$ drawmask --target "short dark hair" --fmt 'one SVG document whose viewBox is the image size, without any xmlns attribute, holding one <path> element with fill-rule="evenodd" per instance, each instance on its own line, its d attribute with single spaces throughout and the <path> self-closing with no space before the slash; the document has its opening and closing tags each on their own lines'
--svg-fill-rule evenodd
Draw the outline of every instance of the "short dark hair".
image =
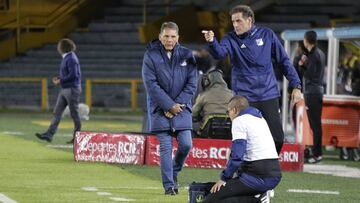
<svg viewBox="0 0 360 203">
<path fill-rule="evenodd" d="M 307 42 L 313 45 L 315 45 L 317 41 L 317 35 L 315 31 L 312 30 L 310 31 L 305 32 L 304 38 L 308 41 Z"/>
<path fill-rule="evenodd" d="M 62 39 L 58 42 L 58 51 L 62 53 L 62 54 L 74 51 L 76 50 L 76 46 L 74 42 L 70 39 L 66 38 Z"/>
<path fill-rule="evenodd" d="M 245 5 L 238 5 L 234 7 L 230 10 L 229 15 L 230 13 L 230 17 L 231 16 L 236 13 L 242 13 L 243 17 L 247 18 L 250 17 L 252 18 L 252 23 L 256 22 L 255 21 L 255 16 L 253 11 L 249 6 Z"/>
<path fill-rule="evenodd" d="M 160 34 L 165 30 L 163 29 L 168 28 L 171 29 L 176 30 L 177 34 L 179 34 L 179 29 L 177 24 L 173 22 L 169 21 L 170 22 L 164 22 L 161 26 L 160 30 Z"/>
<path fill-rule="evenodd" d="M 231 108 L 235 108 L 236 110 L 240 112 L 242 110 L 248 107 L 249 107 L 249 105 L 248 101 L 245 97 L 237 95 L 233 97 L 232 97 L 229 102 Z"/>
</svg>

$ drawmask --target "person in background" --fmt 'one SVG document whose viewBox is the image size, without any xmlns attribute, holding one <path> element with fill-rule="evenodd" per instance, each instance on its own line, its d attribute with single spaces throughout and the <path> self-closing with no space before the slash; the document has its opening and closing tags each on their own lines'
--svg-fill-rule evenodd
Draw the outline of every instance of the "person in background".
<svg viewBox="0 0 360 203">
<path fill-rule="evenodd" d="M 160 143 L 160 164 L 163 186 L 165 190 L 165 195 L 174 195 L 178 194 L 178 190 L 177 177 L 183 166 L 187 156 L 192 146 L 192 139 L 191 135 L 192 125 L 192 115 L 191 111 L 192 105 L 192 99 L 195 93 L 197 85 L 197 70 L 195 60 L 192 51 L 182 46 L 178 43 L 179 35 L 179 29 L 176 23 L 172 22 L 164 22 L 161 27 L 160 31 L 159 38 L 150 43 L 147 50 L 144 55 L 142 70 L 142 76 L 147 94 L 147 108 L 148 112 L 149 128 L 152 133 L 155 133 Z M 172 142 L 174 136 L 175 137 L 179 147 L 173 160 L 172 156 L 173 147 Z"/>
<path fill-rule="evenodd" d="M 197 67 L 201 74 L 203 74 L 207 72 L 212 68 L 214 68 L 214 60 L 208 51 L 204 48 L 200 48 L 199 50 L 193 51 L 193 54 L 195 58 L 197 65 Z"/>
<path fill-rule="evenodd" d="M 204 125 L 206 121 L 211 117 L 209 116 L 218 115 L 226 115 L 227 106 L 228 102 L 233 96 L 233 92 L 227 88 L 227 85 L 223 78 L 221 70 L 213 68 L 215 69 L 210 69 L 208 73 L 202 75 L 201 87 L 205 90 L 199 94 L 192 109 L 193 113 L 194 129 L 200 135 L 200 127 Z"/>
<path fill-rule="evenodd" d="M 360 61 L 357 61 L 355 64 L 352 76 L 352 94 L 355 96 L 360 96 Z"/>
<path fill-rule="evenodd" d="M 234 96 L 229 102 L 227 109 L 229 117 L 232 121 L 232 138 L 230 158 L 225 168 L 220 175 L 220 180 L 211 188 L 210 193 L 202 203 L 249 202 L 259 202 L 259 198 L 253 197 L 261 193 L 260 199 L 264 198 L 268 200 L 267 191 L 275 188 L 281 180 L 281 171 L 278 156 L 270 130 L 266 121 L 259 110 L 250 106 L 246 98 L 241 96 Z M 237 177 L 233 178 L 235 173 L 237 173 Z"/>
<path fill-rule="evenodd" d="M 230 14 L 234 30 L 226 34 L 224 38 L 219 42 L 214 36 L 214 32 L 205 30 L 202 31 L 209 47 L 210 53 L 216 59 L 221 59 L 229 55 L 232 67 L 232 83 L 231 87 L 235 94 L 243 96 L 247 98 L 251 106 L 258 108 L 262 113 L 269 126 L 276 145 L 277 152 L 280 153 L 284 140 L 284 134 L 281 123 L 280 118 L 279 98 L 280 94 L 272 63 L 272 59 L 277 67 L 281 68 L 282 72 L 289 81 L 289 85 L 292 90 L 291 97 L 294 103 L 298 102 L 301 98 L 301 83 L 299 78 L 284 49 L 275 33 L 268 28 L 258 27 L 254 25 L 255 19 L 254 13 L 249 6 L 243 5 L 238 5 L 230 10 Z"/>
<path fill-rule="evenodd" d="M 302 84 L 303 73 L 300 67 L 299 62 L 301 60 L 302 56 L 307 54 L 307 51 L 304 45 L 303 41 L 298 41 L 298 47 L 296 49 L 296 54 L 293 61 L 293 64 L 299 77 L 301 81 Z"/>
<path fill-rule="evenodd" d="M 80 64 L 78 58 L 75 53 L 76 47 L 75 43 L 70 39 L 65 38 L 59 41 L 57 47 L 58 52 L 63 58 L 61 62 L 59 76 L 54 77 L 52 80 L 53 84 L 60 85 L 61 88 L 54 109 L 54 115 L 50 125 L 47 131 L 43 133 L 38 133 L 34 134 L 41 140 L 44 140 L 48 142 L 51 142 L 61 120 L 62 114 L 67 106 L 69 106 L 71 118 L 73 119 L 74 125 L 73 138 L 66 143 L 74 143 L 75 133 L 81 130 L 81 122 L 79 112 L 79 103 L 81 91 L 81 75 Z"/>
<path fill-rule="evenodd" d="M 317 42 L 317 35 L 315 31 L 307 31 L 304 36 L 304 45 L 307 50 L 307 55 L 304 54 L 299 62 L 300 69 L 302 69 L 304 81 L 303 84 L 303 88 L 305 103 L 307 110 L 308 118 L 310 126 L 313 132 L 313 139 L 312 156 L 306 161 L 309 163 L 319 163 L 322 159 L 322 133 L 321 118 L 323 102 L 323 96 L 324 92 L 323 81 L 325 65 L 325 54 L 316 46 Z"/>
</svg>

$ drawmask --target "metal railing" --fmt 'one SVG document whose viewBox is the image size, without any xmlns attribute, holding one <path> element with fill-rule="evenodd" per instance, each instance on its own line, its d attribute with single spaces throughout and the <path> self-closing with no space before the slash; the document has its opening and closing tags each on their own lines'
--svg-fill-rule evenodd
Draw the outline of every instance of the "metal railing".
<svg viewBox="0 0 360 203">
<path fill-rule="evenodd" d="M 90 107 L 92 106 L 92 88 L 93 84 L 130 84 L 130 89 L 131 99 L 130 101 L 132 110 L 137 110 L 138 108 L 138 84 L 143 82 L 142 81 L 141 79 L 102 79 L 95 78 L 91 79 L 87 79 L 85 83 L 85 100 L 86 104 Z M 39 78 L 19 77 L 0 77 L 0 82 L 11 83 L 28 83 L 30 82 L 41 83 L 41 108 L 45 110 L 49 108 L 48 95 L 48 78 Z"/>
<path fill-rule="evenodd" d="M 90 108 L 92 105 L 92 86 L 94 83 L 103 84 L 130 84 L 131 86 L 131 108 L 132 110 L 136 110 L 138 107 L 138 95 L 137 91 L 138 87 L 138 83 L 142 83 L 142 80 L 140 79 L 88 79 L 86 80 L 85 89 L 85 99 L 86 103 Z"/>
<path fill-rule="evenodd" d="M 45 110 L 48 109 L 49 105 L 48 104 L 48 79 L 46 78 L 37 78 L 19 77 L 0 77 L 0 82 L 4 82 L 11 83 L 15 82 L 18 83 L 27 83 L 32 82 L 37 83 L 41 83 L 41 108 Z"/>
</svg>

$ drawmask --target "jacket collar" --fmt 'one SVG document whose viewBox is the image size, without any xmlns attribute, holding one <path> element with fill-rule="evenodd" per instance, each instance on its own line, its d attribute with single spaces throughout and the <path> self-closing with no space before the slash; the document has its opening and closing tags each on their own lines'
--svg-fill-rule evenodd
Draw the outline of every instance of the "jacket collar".
<svg viewBox="0 0 360 203">
<path fill-rule="evenodd" d="M 249 114 L 256 117 L 261 118 L 262 118 L 262 114 L 261 114 L 260 110 L 256 109 L 258 108 L 250 107 L 250 106 L 244 109 L 239 112 L 238 116 L 243 116 L 241 115 Z"/>
<path fill-rule="evenodd" d="M 237 35 L 235 31 L 233 31 L 230 33 L 234 36 L 232 37 L 237 37 L 241 39 L 244 39 L 248 37 L 253 35 L 257 30 L 257 27 L 253 24 L 251 28 L 246 32 L 240 35 Z"/>
</svg>

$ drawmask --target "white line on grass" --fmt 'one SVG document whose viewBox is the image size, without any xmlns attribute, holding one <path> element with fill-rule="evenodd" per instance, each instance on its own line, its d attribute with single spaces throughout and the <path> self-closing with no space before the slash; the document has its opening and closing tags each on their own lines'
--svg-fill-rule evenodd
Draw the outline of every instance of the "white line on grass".
<svg viewBox="0 0 360 203">
<path fill-rule="evenodd" d="M 5 195 L 1 193 L 0 194 L 0 202 L 7 203 L 17 203 L 15 200 L 11 199 Z"/>
<path fill-rule="evenodd" d="M 69 148 L 67 149 L 73 148 L 73 145 L 47 145 L 47 147 L 54 148 Z"/>
<path fill-rule="evenodd" d="M 99 190 L 95 187 L 82 187 L 82 190 L 87 191 L 97 191 Z"/>
<path fill-rule="evenodd" d="M 116 201 L 128 202 L 131 201 L 135 201 L 137 200 L 131 199 L 129 199 L 121 197 L 110 197 L 111 200 Z M 94 192 L 98 191 L 98 188 L 89 186 L 90 187 L 82 187 L 81 189 L 85 191 L 90 191 Z M 112 193 L 106 192 L 97 192 L 97 195 L 103 196 L 107 196 L 112 195 Z"/>
<path fill-rule="evenodd" d="M 304 172 L 310 173 L 321 174 L 337 176 L 342 177 L 356 178 L 360 178 L 360 169 L 357 168 L 340 165 L 319 164 L 304 164 Z"/>
<path fill-rule="evenodd" d="M 316 190 L 300 189 L 288 189 L 288 192 L 301 193 L 310 193 L 321 194 L 325 194 L 338 195 L 341 193 L 338 191 L 326 191 Z"/>
<path fill-rule="evenodd" d="M 112 195 L 112 193 L 106 192 L 97 192 L 97 195 L 104 196 L 108 196 Z"/>
<path fill-rule="evenodd" d="M 123 202 L 135 201 L 137 201 L 133 199 L 129 199 L 120 197 L 110 197 L 111 200 Z"/>
<path fill-rule="evenodd" d="M 1 134 L 14 135 L 24 135 L 24 133 L 23 132 L 11 131 L 2 131 Z"/>
<path fill-rule="evenodd" d="M 132 187 L 124 186 L 121 186 L 117 187 L 101 187 L 101 189 L 129 189 L 134 190 L 132 189 L 137 190 L 160 190 L 164 188 L 160 187 Z M 190 189 L 189 188 L 189 186 L 183 186 L 185 187 L 181 187 L 178 189 L 182 188 L 186 190 Z"/>
</svg>

